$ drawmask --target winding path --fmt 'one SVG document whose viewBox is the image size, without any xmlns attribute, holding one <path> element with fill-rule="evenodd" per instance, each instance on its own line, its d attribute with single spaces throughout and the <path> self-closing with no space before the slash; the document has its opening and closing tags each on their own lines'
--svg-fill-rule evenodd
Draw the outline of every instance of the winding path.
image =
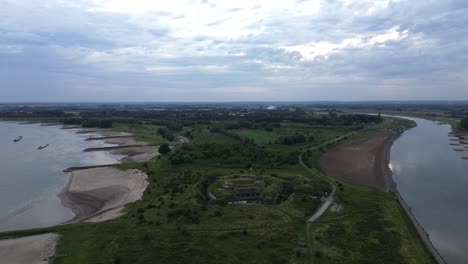
<svg viewBox="0 0 468 264">
<path fill-rule="evenodd" d="M 331 180 L 305 165 L 302 158 L 304 153 L 301 153 L 298 157 L 300 165 L 307 171 L 316 177 L 321 178 L 330 184 L 332 188 L 332 192 L 325 198 L 320 206 L 312 216 L 307 219 L 306 226 L 306 235 L 309 253 L 310 259 L 310 263 L 314 262 L 313 261 L 313 255 L 312 240 L 310 236 L 311 234 L 311 224 L 322 216 L 326 211 L 330 205 L 334 201 L 334 197 L 336 190 L 336 186 Z M 310 148 L 308 149 L 313 151 L 318 149 L 331 143 L 336 143 L 346 138 L 354 135 L 354 132 L 350 132 L 335 138 L 327 141 L 319 145 Z"/>
<path fill-rule="evenodd" d="M 334 195 L 336 191 L 336 187 L 334 183 L 325 177 L 314 171 L 304 164 L 302 159 L 302 155 L 301 155 L 297 158 L 299 158 L 299 162 L 301 166 L 302 166 L 309 172 L 315 176 L 323 179 L 329 183 L 332 187 L 332 192 L 323 200 L 322 204 L 319 208 L 306 222 L 311 223 L 318 219 L 325 212 L 329 206 L 334 200 Z"/>
<path fill-rule="evenodd" d="M 321 205 L 315 213 L 307 220 L 306 229 L 306 235 L 309 254 L 311 264 L 313 261 L 313 255 L 312 240 L 310 236 L 311 234 L 311 224 L 323 215 L 323 214 L 334 200 L 334 195 L 336 191 L 336 187 L 334 183 L 325 177 L 321 175 L 315 171 L 311 169 L 306 165 L 304 163 L 302 159 L 302 154 L 298 156 L 300 165 L 306 170 L 314 176 L 322 178 L 332 186 L 332 191 L 323 201 Z"/>
<path fill-rule="evenodd" d="M 309 223 L 313 222 L 323 215 L 323 214 L 329 206 L 334 200 L 334 195 L 336 191 L 336 187 L 334 183 L 326 177 L 314 170 L 305 165 L 302 158 L 304 153 L 301 153 L 298 157 L 300 165 L 314 176 L 321 178 L 327 182 L 332 186 L 332 192 L 323 200 L 322 204 L 319 208 L 307 221 Z M 328 144 L 338 142 L 345 138 L 352 136 L 355 132 L 350 132 L 333 139 L 329 140 L 315 147 L 309 148 L 309 150 L 316 150 Z"/>
</svg>

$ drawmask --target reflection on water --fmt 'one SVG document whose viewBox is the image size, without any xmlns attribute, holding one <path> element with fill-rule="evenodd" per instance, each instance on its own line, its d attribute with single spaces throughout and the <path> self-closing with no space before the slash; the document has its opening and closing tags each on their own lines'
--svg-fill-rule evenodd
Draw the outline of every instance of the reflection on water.
<svg viewBox="0 0 468 264">
<path fill-rule="evenodd" d="M 468 153 L 454 151 L 449 136 L 451 129 L 449 125 L 440 125 L 428 120 L 413 118 L 407 118 L 416 121 L 418 126 L 404 133 L 394 144 L 391 151 L 391 165 L 394 179 L 400 192 L 407 204 L 411 206 L 412 211 L 429 235 L 433 243 L 448 263 L 468 263 L 468 250 L 466 250 L 468 243 L 468 212 L 467 208 L 468 202 L 468 161 L 461 158 Z"/>
<path fill-rule="evenodd" d="M 64 130 L 57 126 L 41 126 L 37 124 L 20 125 L 8 122 L 0 122 L 0 230 L 6 230 L 46 226 L 56 224 L 70 219 L 73 215 L 69 209 L 63 207 L 56 195 L 62 190 L 68 179 L 68 175 L 61 171 L 67 167 L 116 163 L 119 157 L 103 152 L 82 152 L 84 148 L 94 147 L 109 146 L 100 141 L 84 141 L 90 134 L 76 134 L 76 130 Z M 38 151 L 37 146 L 49 144 L 47 148 Z M 23 139 L 16 143 L 12 140 L 23 135 Z"/>
</svg>

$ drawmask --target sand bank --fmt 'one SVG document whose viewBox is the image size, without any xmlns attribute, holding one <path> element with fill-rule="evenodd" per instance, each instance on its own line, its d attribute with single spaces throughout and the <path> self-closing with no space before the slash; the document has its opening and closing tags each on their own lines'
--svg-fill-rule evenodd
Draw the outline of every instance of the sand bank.
<svg viewBox="0 0 468 264">
<path fill-rule="evenodd" d="M 126 156 L 118 161 L 123 163 L 130 162 L 143 162 L 148 161 L 160 155 L 158 150 L 160 146 L 146 146 L 134 145 L 132 146 L 126 146 L 108 147 L 90 148 L 83 150 L 87 152 L 98 151 L 104 151 L 108 152 L 113 155 L 121 155 Z"/>
<path fill-rule="evenodd" d="M 124 158 L 120 160 L 120 161 L 124 163 L 127 162 L 144 162 L 152 159 L 160 155 L 159 151 L 158 153 L 159 146 L 142 146 L 140 147 L 133 147 L 114 149 L 110 151 L 111 154 L 116 155 L 124 155 L 128 156 Z"/>
<path fill-rule="evenodd" d="M 159 146 L 149 146 L 148 143 L 144 142 L 137 141 L 130 133 L 125 132 L 121 132 L 101 129 L 102 130 L 87 130 L 83 129 L 80 133 L 87 133 L 87 132 L 99 135 L 90 137 L 86 140 L 101 140 L 108 144 L 112 144 L 117 146 L 115 147 L 111 147 L 91 148 L 83 150 L 85 151 L 107 151 L 111 154 L 116 155 L 124 155 L 127 156 L 119 160 L 123 163 L 130 162 L 144 162 L 159 156 L 158 150 Z"/>
<path fill-rule="evenodd" d="M 148 184 L 147 175 L 139 170 L 131 170 L 123 171 L 115 168 L 107 167 L 101 167 L 91 169 L 77 170 L 70 173 L 70 179 L 64 191 L 58 195 L 64 206 L 70 208 L 74 212 L 75 216 L 70 222 L 88 221 L 95 222 L 107 220 L 114 218 L 120 215 L 122 210 L 126 204 L 131 203 L 141 198 Z"/>
<path fill-rule="evenodd" d="M 49 258 L 53 256 L 58 235 L 49 233 L 50 234 L 44 234 L 25 237 L 1 240 L 0 241 L 0 262 L 7 264 L 44 264 L 49 262 Z"/>
<path fill-rule="evenodd" d="M 114 144 L 119 146 L 123 146 L 128 145 L 128 146 L 133 145 L 147 145 L 147 143 L 143 142 L 139 142 L 132 137 L 128 137 L 127 136 L 123 137 L 111 137 L 101 139 L 106 143 L 109 144 Z"/>
<path fill-rule="evenodd" d="M 112 144 L 121 146 L 128 145 L 147 145 L 147 143 L 145 142 L 138 142 L 134 137 L 133 139 L 132 134 L 125 132 L 121 132 L 109 130 L 96 130 L 89 133 L 97 134 L 99 136 L 92 136 L 87 139 L 88 140 L 102 140 L 106 143 L 108 144 Z"/>
<path fill-rule="evenodd" d="M 397 135 L 392 132 L 380 132 L 369 137 L 356 139 L 339 144 L 335 147 L 323 155 L 320 160 L 320 165 L 327 175 L 348 180 L 355 183 L 378 187 L 384 187 L 391 188 L 391 174 L 388 167 L 389 153 L 393 142 Z"/>
<path fill-rule="evenodd" d="M 391 145 L 398 138 L 398 134 L 391 132 L 381 132 L 368 137 L 349 141 L 338 145 L 334 148 L 323 155 L 320 161 L 321 167 L 328 175 L 348 180 L 354 183 L 362 184 L 377 187 L 385 187 L 394 193 L 399 203 L 405 211 L 427 249 L 434 258 L 437 263 L 446 263 L 433 245 L 424 229 L 419 223 L 400 195 L 392 178 L 392 173 L 389 167 Z"/>
</svg>

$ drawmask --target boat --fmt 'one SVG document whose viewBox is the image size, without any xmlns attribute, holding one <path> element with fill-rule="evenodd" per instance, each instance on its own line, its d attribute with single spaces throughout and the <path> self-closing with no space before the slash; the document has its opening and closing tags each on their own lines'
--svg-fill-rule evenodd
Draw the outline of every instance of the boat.
<svg viewBox="0 0 468 264">
<path fill-rule="evenodd" d="M 38 149 L 41 150 L 49 146 L 49 144 L 45 144 L 47 145 L 39 146 Z"/>
<path fill-rule="evenodd" d="M 19 141 L 24 138 L 21 136 L 18 137 L 12 141 L 17 142 Z"/>
</svg>

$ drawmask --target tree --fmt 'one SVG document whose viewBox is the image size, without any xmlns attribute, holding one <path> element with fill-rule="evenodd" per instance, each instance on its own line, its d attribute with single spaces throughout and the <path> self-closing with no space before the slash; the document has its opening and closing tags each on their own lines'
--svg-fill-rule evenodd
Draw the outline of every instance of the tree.
<svg viewBox="0 0 468 264">
<path fill-rule="evenodd" d="M 170 148 L 168 144 L 166 143 L 163 144 L 159 147 L 158 152 L 163 155 L 168 153 L 169 151 L 170 153 Z"/>
</svg>

